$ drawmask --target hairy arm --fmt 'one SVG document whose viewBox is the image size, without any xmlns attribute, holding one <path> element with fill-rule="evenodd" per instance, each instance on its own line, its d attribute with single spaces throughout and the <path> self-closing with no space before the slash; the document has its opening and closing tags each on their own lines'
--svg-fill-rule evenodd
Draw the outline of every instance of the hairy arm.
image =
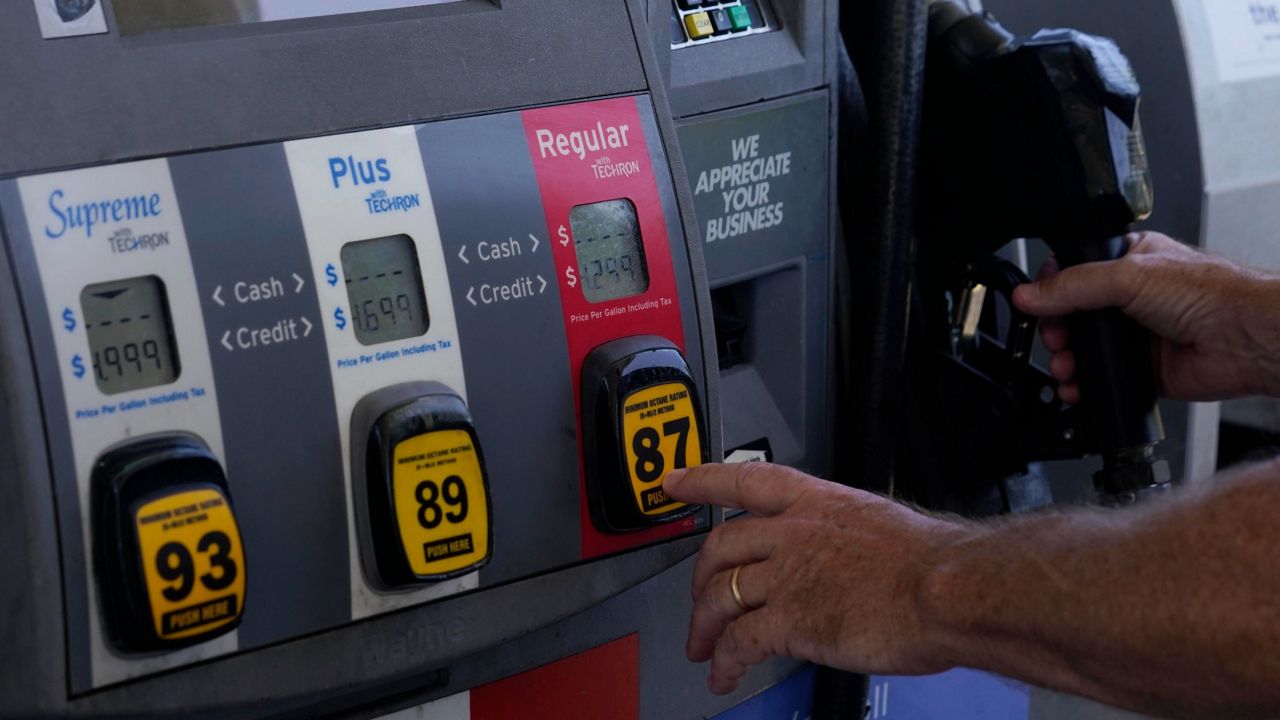
<svg viewBox="0 0 1280 720">
<path fill-rule="evenodd" d="M 1210 489 L 1193 491 L 1154 506 L 1123 511 L 1083 511 L 1010 519 L 990 525 L 966 524 L 939 553 L 922 586 L 921 608 L 928 634 L 947 665 L 975 667 L 1147 713 L 1173 717 L 1263 718 L 1280 714 L 1280 465 L 1273 461 L 1218 479 Z"/>
<path fill-rule="evenodd" d="M 754 516 L 717 527 L 703 548 L 694 572 L 694 608 L 687 651 L 692 661 L 712 660 L 708 685 L 716 692 L 730 692 L 747 668 L 771 655 L 787 655 L 861 673 L 922 674 L 958 667 L 978 668 L 1150 714 L 1180 717 L 1266 718 L 1280 714 L 1280 465 L 1272 462 L 1218 478 L 1206 489 L 1189 490 L 1143 507 L 1117 511 L 1071 510 L 981 523 L 923 514 L 889 500 L 770 465 L 710 466 L 670 475 L 666 489 L 678 499 L 747 508 Z M 745 609 L 737 605 L 729 585 L 736 566 Z"/>
</svg>

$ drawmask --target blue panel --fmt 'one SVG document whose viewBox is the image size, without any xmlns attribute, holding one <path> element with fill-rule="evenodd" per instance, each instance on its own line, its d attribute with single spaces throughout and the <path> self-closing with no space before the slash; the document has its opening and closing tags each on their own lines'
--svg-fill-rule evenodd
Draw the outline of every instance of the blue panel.
<svg viewBox="0 0 1280 720">
<path fill-rule="evenodd" d="M 715 716 L 713 720 L 805 720 L 812 715 L 816 670 L 810 667 L 795 674 L 782 682 Z"/>
<path fill-rule="evenodd" d="M 978 671 L 959 669 L 938 675 L 919 677 L 873 677 L 869 688 L 867 720 L 1027 720 L 1029 709 L 1029 688 L 1023 684 Z"/>
</svg>

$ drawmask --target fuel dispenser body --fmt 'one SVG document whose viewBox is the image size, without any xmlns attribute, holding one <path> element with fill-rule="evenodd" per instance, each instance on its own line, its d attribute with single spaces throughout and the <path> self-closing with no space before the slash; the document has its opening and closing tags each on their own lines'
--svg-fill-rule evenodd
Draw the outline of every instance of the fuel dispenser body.
<svg viewBox="0 0 1280 720">
<path fill-rule="evenodd" d="M 692 554 L 722 513 L 673 501 L 660 491 L 666 471 L 721 459 L 776 460 L 822 474 L 830 470 L 831 308 L 834 230 L 834 2 L 742 0 L 706 8 L 695 2 L 555 3 L 475 0 L 353 3 L 346 13 L 277 2 L 32 1 L 0 7 L 0 216 L 5 252 L 0 254 L 0 465 L 6 469 L 0 540 L 5 546 L 0 707 L 21 716 L 378 715 L 413 708 L 447 716 L 547 709 L 531 686 L 575 688 L 572 678 L 620 684 L 598 712 L 652 718 L 714 715 L 794 674 L 797 663 L 769 662 L 732 698 L 706 695 L 701 669 L 682 658 Z"/>
</svg>

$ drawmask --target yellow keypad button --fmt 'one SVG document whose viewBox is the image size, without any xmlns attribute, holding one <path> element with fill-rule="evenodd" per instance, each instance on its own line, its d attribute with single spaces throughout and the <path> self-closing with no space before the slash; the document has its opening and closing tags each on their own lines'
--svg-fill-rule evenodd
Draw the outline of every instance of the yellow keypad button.
<svg viewBox="0 0 1280 720">
<path fill-rule="evenodd" d="M 643 515 L 652 517 L 664 515 L 682 508 L 684 504 L 670 498 L 663 489 L 662 480 L 670 470 L 701 465 L 702 445 L 691 394 L 685 383 L 671 382 L 649 387 L 630 393 L 623 402 L 623 436 L 631 486 L 637 507 Z"/>
<path fill-rule="evenodd" d="M 696 40 L 708 37 L 714 34 L 714 27 L 709 14 L 706 12 L 699 12 L 684 16 L 684 21 L 688 34 L 690 38 Z"/>
<path fill-rule="evenodd" d="M 244 608 L 245 588 L 245 565 L 243 545 L 232 509 L 225 495 L 215 488 L 199 488 L 179 492 L 146 502 L 134 512 L 134 522 L 151 616 L 157 638 L 164 641 L 193 638 L 212 633 L 238 620 Z"/>
<path fill-rule="evenodd" d="M 490 519 L 486 485 L 478 454 L 471 434 L 465 430 L 451 429 L 430 432 L 409 438 L 397 444 L 393 453 L 392 481 L 396 523 L 400 540 L 411 571 L 419 577 L 451 575 L 483 563 L 489 556 Z"/>
</svg>

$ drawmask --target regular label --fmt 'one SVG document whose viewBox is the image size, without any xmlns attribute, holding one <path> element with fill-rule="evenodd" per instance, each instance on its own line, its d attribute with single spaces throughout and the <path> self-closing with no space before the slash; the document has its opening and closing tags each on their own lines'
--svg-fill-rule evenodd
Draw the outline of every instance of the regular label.
<svg viewBox="0 0 1280 720">
<path fill-rule="evenodd" d="M 482 563 L 489 555 L 489 506 L 484 479 L 472 436 L 466 430 L 441 430 L 413 437 L 398 444 L 395 448 L 393 474 L 395 513 L 401 541 L 413 573 L 421 577 L 457 573 Z"/>
<path fill-rule="evenodd" d="M 245 590 L 243 546 L 233 512 L 225 496 L 217 489 L 204 488 L 181 492 L 148 502 L 136 510 L 135 523 L 152 617 L 157 636 L 163 640 L 185 639 L 213 632 L 236 621 L 243 611 Z"/>
<path fill-rule="evenodd" d="M 629 394 L 623 404 L 623 433 L 630 479 L 637 506 L 645 516 L 660 516 L 682 507 L 684 503 L 671 499 L 662 488 L 662 481 L 669 470 L 701 465 L 702 449 L 694 407 L 689 390 L 683 383 L 673 382 L 650 387 Z"/>
</svg>

